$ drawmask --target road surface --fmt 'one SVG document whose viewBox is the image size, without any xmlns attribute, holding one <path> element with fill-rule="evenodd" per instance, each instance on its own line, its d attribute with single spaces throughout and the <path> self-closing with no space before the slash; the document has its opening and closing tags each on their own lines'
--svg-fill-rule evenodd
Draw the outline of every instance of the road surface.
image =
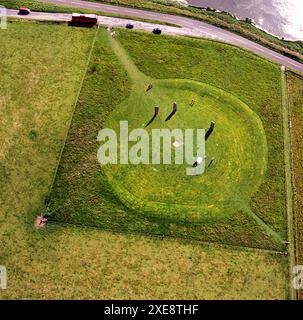
<svg viewBox="0 0 303 320">
<path fill-rule="evenodd" d="M 198 37 L 209 38 L 226 42 L 240 47 L 253 52 L 259 55 L 269 59 L 279 64 L 284 65 L 297 71 L 303 73 L 303 64 L 256 43 L 245 38 L 228 31 L 200 21 L 184 17 L 131 8 L 121 7 L 99 3 L 90 2 L 81 0 L 41 0 L 45 2 L 50 2 L 59 5 L 71 6 L 81 8 L 132 16 L 174 24 L 180 26 L 180 28 L 140 22 L 135 22 L 135 28 L 148 31 L 152 30 L 156 26 L 160 27 L 165 34 L 176 35 L 184 35 Z M 42 13 L 32 13 L 28 16 L 23 16 L 27 18 L 49 20 L 55 20 L 66 21 L 70 20 L 70 14 Z M 99 16 L 99 24 L 103 25 L 118 26 L 124 26 L 128 20 L 124 19 L 114 18 Z M 17 12 L 14 10 L 8 10 L 8 16 L 16 16 Z"/>
</svg>

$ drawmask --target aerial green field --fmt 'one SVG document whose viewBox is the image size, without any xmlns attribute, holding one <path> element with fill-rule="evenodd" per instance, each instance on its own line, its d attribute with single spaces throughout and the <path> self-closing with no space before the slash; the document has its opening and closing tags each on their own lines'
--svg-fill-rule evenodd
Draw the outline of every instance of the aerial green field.
<svg viewBox="0 0 303 320">
<path fill-rule="evenodd" d="M 104 30 L 100 30 L 89 71 L 85 80 L 55 181 L 49 197 L 48 213 L 51 220 L 98 227 L 103 229 L 191 239 L 241 246 L 283 250 L 286 225 L 284 214 L 285 199 L 284 184 L 283 144 L 281 118 L 281 89 L 279 68 L 242 50 L 211 41 L 164 37 L 158 38 L 142 33 L 119 32 L 118 40 L 126 46 L 137 66 L 119 43 L 108 36 Z M 102 168 L 96 161 L 98 146 L 96 138 L 100 129 L 105 128 L 119 129 L 119 120 L 129 120 L 130 129 L 144 127 L 151 116 L 155 105 L 159 105 L 161 116 L 148 128 L 207 128 L 212 120 L 216 121 L 217 129 L 206 145 L 206 164 L 214 158 L 214 164 L 200 177 L 186 176 L 186 165 L 109 165 Z M 174 100 L 179 104 L 179 110 L 174 118 L 165 125 L 164 120 L 171 110 Z M 104 72 L 112 70 L 114 62 L 119 70 L 114 73 L 116 78 L 104 83 Z M 226 75 L 240 80 L 220 84 Z M 252 85 L 250 79 L 255 76 L 255 88 L 249 89 Z M 147 93 L 146 89 L 151 82 L 155 86 Z M 201 72 L 199 77 L 193 77 L 190 72 Z M 102 82 L 102 94 L 95 85 Z M 224 66 L 226 71 L 222 77 L 218 75 Z M 173 80 L 155 80 L 166 77 Z M 107 54 L 103 56 L 99 53 L 106 50 Z M 196 105 L 189 106 L 193 99 Z M 172 51 L 168 57 L 168 46 Z M 253 97 L 254 91 L 261 91 Z M 229 84 L 237 84 L 232 89 Z M 195 66 L 191 68 L 183 63 Z M 170 75 L 172 69 L 176 74 Z M 182 60 L 181 55 L 187 54 Z"/>
<path fill-rule="evenodd" d="M 105 30 L 99 29 L 87 72 L 86 67 L 96 31 L 45 23 L 11 22 L 7 30 L 1 34 L 1 68 L 7 71 L 0 76 L 1 92 L 0 212 L 1 228 L 0 264 L 7 266 L 9 279 L 8 290 L 0 292 L 2 298 L 197 298 L 284 299 L 288 297 L 287 258 L 274 251 L 247 249 L 240 246 L 284 250 L 282 241 L 285 235 L 283 179 L 283 142 L 276 134 L 280 129 L 280 68 L 241 50 L 209 41 L 164 37 L 157 38 L 148 34 L 119 31 L 117 42 L 110 38 Z M 160 97 L 161 115 L 152 126 L 160 126 L 174 99 L 180 101 L 178 113 L 169 123 L 170 127 L 193 125 L 200 126 L 194 111 L 201 115 L 202 126 L 209 125 L 210 120 L 215 119 L 217 127 L 209 142 L 209 156 L 217 160 L 204 177 L 210 180 L 216 179 L 216 170 L 222 171 L 221 159 L 229 157 L 229 150 L 243 136 L 243 146 L 235 150 L 239 156 L 232 156 L 229 161 L 237 168 L 242 159 L 246 163 L 233 173 L 240 179 L 235 182 L 228 179 L 228 174 L 221 174 L 226 190 L 220 185 L 220 194 L 226 198 L 227 209 L 220 208 L 219 190 L 208 195 L 217 208 L 217 220 L 209 207 L 209 219 L 203 216 L 202 193 L 193 197 L 191 190 L 183 190 L 188 181 L 183 168 L 174 167 L 171 172 L 159 167 L 161 174 L 172 179 L 176 172 L 180 175 L 178 194 L 170 194 L 171 201 L 202 208 L 195 216 L 189 213 L 183 221 L 181 211 L 165 207 L 157 212 L 140 212 L 125 194 L 126 189 L 149 205 L 154 201 L 139 185 L 152 179 L 159 187 L 162 183 L 155 171 L 147 172 L 146 181 L 140 179 L 140 166 L 132 171 L 120 166 L 101 168 L 97 160 L 98 142 L 96 138 L 101 127 L 115 126 L 116 120 L 126 115 L 142 126 L 151 116 L 154 107 L 146 99 L 145 87 L 151 82 L 154 86 L 149 97 L 155 102 L 154 94 Z M 44 230 L 36 231 L 33 226 L 35 216 L 43 212 L 46 199 L 50 213 L 50 222 Z M 191 242 L 187 239 L 201 240 L 237 246 L 233 247 Z M 135 104 L 141 111 L 136 119 L 132 102 L 142 98 L 143 104 Z M 239 202 L 230 202 L 231 190 L 237 190 Z M 165 236 L 161 239 L 136 235 L 135 233 Z M 252 153 L 260 155 L 260 161 L 252 163 Z M 171 181 L 166 181 L 162 190 L 172 189 Z M 166 57 L 168 46 L 174 47 L 170 57 Z M 227 127 L 231 127 L 232 134 L 226 141 Z M 235 116 L 241 124 L 241 130 L 232 120 Z M 100 229 L 118 230 L 121 234 L 107 232 Z M 143 51 L 145 45 L 149 47 L 150 57 Z M 196 102 L 191 110 L 188 104 L 193 98 Z M 195 181 L 195 187 L 203 187 L 200 181 Z M 163 195 L 155 192 L 157 202 Z M 56 171 L 63 143 L 63 153 Z M 252 184 L 245 179 L 251 174 Z M 125 176 L 125 184 L 121 183 L 121 175 Z M 165 68 L 165 59 L 172 61 Z M 208 68 L 201 68 L 201 59 Z M 236 84 L 232 77 L 242 79 Z M 99 229 L 82 228 L 93 225 Z M 52 180 L 57 171 L 56 178 L 52 188 Z M 222 64 L 229 76 L 222 72 Z M 265 204 L 263 211 L 256 209 Z M 172 210 L 177 214 L 172 220 Z M 267 125 L 274 120 L 275 126 Z"/>
<path fill-rule="evenodd" d="M 216 216 L 220 216 L 220 209 L 225 203 L 238 201 L 235 207 L 241 208 L 243 204 L 259 187 L 266 169 L 267 149 L 265 134 L 262 124 L 257 115 L 253 113 L 249 107 L 231 95 L 212 86 L 197 82 L 186 80 L 158 80 L 152 79 L 139 72 L 115 41 L 111 41 L 121 55 L 133 83 L 133 90 L 131 95 L 127 100 L 117 107 L 106 122 L 105 126 L 119 132 L 120 121 L 127 120 L 129 130 L 144 127 L 155 105 L 160 107 L 160 115 L 149 128 L 149 135 L 153 134 L 151 128 L 172 129 L 178 128 L 182 130 L 203 128 L 207 129 L 211 121 L 215 120 L 218 128 L 206 145 L 206 164 L 209 165 L 212 160 L 217 162 L 201 177 L 194 177 L 186 175 L 186 170 L 190 164 L 156 165 L 121 165 L 103 166 L 109 181 L 126 203 L 140 203 L 138 208 L 139 212 L 158 211 L 160 218 L 167 213 L 172 218 L 187 220 L 193 219 L 197 221 L 207 218 L 206 212 L 210 211 Z M 165 118 L 171 113 L 172 105 L 176 100 L 178 107 L 177 113 L 170 122 L 165 122 Z M 183 150 L 183 146 L 178 146 L 171 152 L 174 160 L 178 148 Z M 152 164 L 152 150 L 149 150 L 149 159 L 142 159 Z M 146 93 L 146 89 L 151 82 L 154 87 Z M 182 132 L 178 142 L 184 143 L 184 137 Z M 136 143 L 129 142 L 129 150 Z M 163 151 L 160 147 L 161 157 L 163 159 Z M 172 137 L 172 142 L 179 137 Z M 225 213 L 229 209 L 224 208 Z"/>
</svg>

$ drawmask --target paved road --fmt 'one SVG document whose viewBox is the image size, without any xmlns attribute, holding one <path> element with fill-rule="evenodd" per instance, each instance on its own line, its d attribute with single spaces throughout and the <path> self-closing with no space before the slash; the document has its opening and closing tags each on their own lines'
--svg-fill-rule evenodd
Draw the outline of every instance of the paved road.
<svg viewBox="0 0 303 320">
<path fill-rule="evenodd" d="M 148 31 L 152 31 L 156 27 L 161 28 L 162 32 L 169 35 L 173 35 L 194 36 L 211 38 L 219 40 L 221 39 L 215 35 L 211 35 L 206 32 L 200 31 L 195 31 L 194 33 L 192 29 L 182 27 L 182 28 L 177 27 L 165 26 L 160 24 L 143 22 L 137 21 L 132 21 L 128 19 L 117 18 L 102 16 L 98 16 L 98 24 L 101 25 L 115 27 L 125 27 L 126 23 L 132 22 L 136 29 Z M 38 12 L 33 12 L 29 15 L 22 16 L 18 15 L 18 10 L 8 10 L 8 16 L 25 19 L 45 20 L 60 21 L 71 21 L 71 14 L 52 13 Z"/>
<path fill-rule="evenodd" d="M 165 26 L 160 26 L 164 33 L 174 35 L 187 35 L 195 37 L 202 37 L 220 40 L 228 43 L 233 44 L 253 52 L 259 55 L 267 58 L 275 62 L 303 73 L 303 64 L 267 48 L 247 39 L 228 31 L 203 22 L 188 18 L 166 14 L 159 13 L 131 8 L 121 7 L 79 0 L 41 0 L 45 2 L 51 2 L 56 4 L 103 11 L 104 12 L 108 12 L 161 21 L 175 24 L 181 26 L 180 28 Z M 70 20 L 70 15 L 66 14 L 36 13 L 32 13 L 29 17 L 40 19 L 53 20 Z M 104 25 L 119 26 L 124 26 L 127 20 L 100 16 L 99 19 L 99 23 Z M 134 27 L 144 30 L 150 30 L 156 25 L 154 24 L 136 22 Z M 13 16 L 17 13 L 12 10 L 9 10 L 9 15 Z"/>
</svg>

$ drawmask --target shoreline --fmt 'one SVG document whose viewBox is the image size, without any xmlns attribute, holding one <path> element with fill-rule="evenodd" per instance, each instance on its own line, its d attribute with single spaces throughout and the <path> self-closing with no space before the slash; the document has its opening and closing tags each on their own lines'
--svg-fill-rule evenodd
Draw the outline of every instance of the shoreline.
<svg viewBox="0 0 303 320">
<path fill-rule="evenodd" d="M 267 28 L 262 26 L 257 21 L 256 15 L 250 15 L 246 17 L 247 16 L 244 17 L 245 13 L 242 18 L 240 14 L 236 14 L 232 12 L 228 9 L 220 9 L 213 7 L 215 3 L 211 3 L 212 6 L 202 5 L 197 4 L 196 1 L 190 0 L 182 2 L 182 5 L 189 7 L 205 10 L 210 10 L 214 12 L 221 13 L 226 13 L 238 20 L 241 21 L 245 20 L 245 18 L 247 18 L 251 19 L 256 27 L 261 30 L 279 39 L 283 39 L 283 40 L 295 42 L 298 41 L 303 41 L 303 30 L 301 39 L 298 35 L 298 31 L 297 34 L 292 34 L 282 30 L 287 26 L 286 24 L 282 24 L 279 26 L 280 32 L 276 33 L 272 32 L 274 31 L 269 31 L 269 30 L 268 26 Z M 264 19 L 265 22 L 267 20 L 266 19 L 262 17 L 258 18 L 259 19 Z M 178 1 L 171 0 L 170 2 L 174 2 L 177 3 Z M 220 4 L 218 4 L 218 7 L 220 7 Z M 181 4 L 180 2 L 179 0 L 179 4 Z M 269 21 L 268 18 L 267 21 Z"/>
</svg>

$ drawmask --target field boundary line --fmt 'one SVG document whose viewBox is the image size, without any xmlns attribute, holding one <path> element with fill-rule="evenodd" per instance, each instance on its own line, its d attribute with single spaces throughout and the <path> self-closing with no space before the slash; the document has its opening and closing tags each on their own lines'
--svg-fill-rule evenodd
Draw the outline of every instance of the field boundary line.
<svg viewBox="0 0 303 320">
<path fill-rule="evenodd" d="M 299 264 L 298 243 L 298 226 L 297 213 L 297 209 L 295 201 L 295 192 L 296 188 L 295 179 L 295 175 L 293 170 L 291 170 L 292 184 L 293 196 L 292 200 L 293 208 L 293 212 L 294 244 L 294 254 L 295 264 L 297 265 Z M 292 110 L 290 101 L 288 100 L 289 119 L 290 125 L 290 138 L 291 162 L 291 166 L 293 169 L 293 164 L 294 162 L 292 154 L 293 149 L 292 140 Z M 291 74 L 298 79 L 302 80 L 303 82 L 303 76 L 291 70 L 286 69 L 286 84 L 287 84 L 286 88 L 288 96 L 289 97 L 288 75 Z M 296 291 L 296 299 L 299 299 L 299 293 L 300 292 Z"/>
<path fill-rule="evenodd" d="M 295 249 L 294 247 L 296 265 L 297 264 L 299 264 L 299 257 L 297 248 L 298 240 L 298 225 L 297 212 L 294 193 L 293 194 L 293 205 L 294 233 L 294 237 L 295 243 L 294 241 Z M 288 79 L 288 74 L 292 74 L 295 77 L 303 81 L 303 76 L 297 73 L 292 70 L 286 70 L 286 79 Z M 292 184 L 293 192 L 295 192 L 295 176 L 293 170 L 292 171 Z M 289 101 L 287 102 L 289 102 L 288 106 L 289 106 L 289 115 L 290 123 L 292 123 L 292 109 L 290 106 L 291 105 Z M 292 127 L 290 126 L 290 134 L 291 139 L 290 144 L 291 150 L 293 150 L 292 139 Z M 288 97 L 289 95 L 289 90 L 288 81 L 287 83 L 287 87 Z M 291 159 L 291 164 L 293 167 L 293 156 Z"/>
<path fill-rule="evenodd" d="M 267 233 L 273 237 L 277 242 L 285 244 L 283 243 L 285 243 L 284 239 L 280 236 L 278 232 L 277 232 L 271 227 L 262 219 L 249 208 L 247 209 L 245 209 L 244 212 L 246 213 L 255 220 L 258 225 L 262 228 L 267 231 Z"/>
<path fill-rule="evenodd" d="M 101 232 L 108 232 L 113 234 L 126 235 L 137 237 L 143 237 L 165 241 L 173 241 L 198 245 L 209 245 L 217 247 L 236 250 L 243 251 L 256 251 L 275 254 L 282 258 L 285 256 L 283 252 L 278 250 L 254 247 L 242 246 L 238 245 L 226 244 L 218 242 L 205 241 L 192 238 L 188 238 L 179 236 L 175 236 L 156 234 L 141 232 L 123 230 L 119 230 L 98 226 L 87 225 L 83 225 L 75 223 L 59 221 L 49 219 L 48 222 L 49 225 L 54 225 L 72 227 L 84 230 L 93 230 Z"/>
<path fill-rule="evenodd" d="M 96 41 L 99 29 L 99 26 L 98 26 L 94 36 L 85 67 L 81 81 L 79 87 L 75 100 L 75 101 L 70 118 L 67 130 L 64 139 L 60 152 L 59 158 L 58 159 L 57 164 L 48 193 L 47 194 L 44 207 L 44 211 L 46 211 L 50 198 L 51 192 L 52 192 L 55 181 L 57 174 L 61 161 L 64 149 L 65 149 L 66 143 L 70 129 L 71 127 L 75 112 L 78 102 L 82 89 L 83 85 L 90 63 L 93 51 Z M 43 211 L 42 216 L 44 212 Z"/>
<path fill-rule="evenodd" d="M 291 138 L 289 126 L 289 105 L 287 87 L 286 70 L 285 66 L 281 66 L 281 77 L 282 99 L 282 107 L 283 125 L 284 147 L 285 176 L 286 200 L 287 222 L 288 244 L 289 260 L 289 292 L 291 300 L 296 300 L 297 296 L 296 292 L 292 285 L 292 273 L 296 262 L 295 255 L 295 246 L 294 223 L 293 196 L 292 181 L 291 158 L 292 160 L 291 147 Z"/>
</svg>

